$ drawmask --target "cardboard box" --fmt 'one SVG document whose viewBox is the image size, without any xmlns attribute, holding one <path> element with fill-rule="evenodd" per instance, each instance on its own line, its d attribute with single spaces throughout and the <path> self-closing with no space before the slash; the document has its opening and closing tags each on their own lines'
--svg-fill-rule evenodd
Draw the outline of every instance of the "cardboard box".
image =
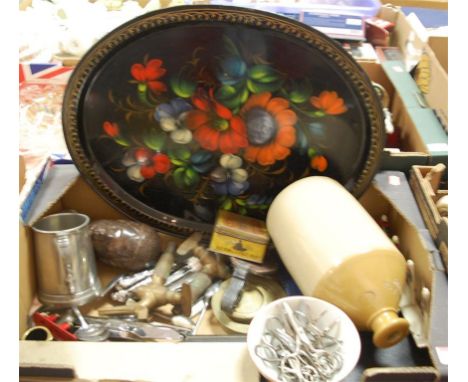
<svg viewBox="0 0 468 382">
<path fill-rule="evenodd" d="M 443 197 L 448 195 L 448 186 L 442 187 L 441 180 L 446 169 L 444 165 L 440 164 L 436 166 L 413 166 L 411 170 L 410 179 L 410 184 L 413 191 L 420 210 L 426 225 L 433 239 L 437 245 L 442 256 L 447 272 L 448 270 L 448 218 L 443 217 L 437 207 L 437 202 Z"/>
<path fill-rule="evenodd" d="M 108 342 L 98 343 L 76 342 L 48 342 L 20 341 L 20 380 L 67 381 L 109 379 L 134 381 L 171 380 L 211 381 L 216 380 L 239 382 L 260 381 L 259 376 L 248 355 L 244 337 L 233 335 L 214 323 L 212 315 L 209 310 L 199 331 L 206 336 L 197 343 L 171 344 Z M 411 324 L 412 337 L 389 349 L 374 349 L 368 332 L 361 335 L 363 353 L 356 368 L 346 381 L 351 382 L 413 381 L 428 382 L 446 381 L 448 372 L 447 307 L 447 275 L 434 264 L 434 260 L 418 230 L 406 219 L 397 206 L 372 185 L 360 200 L 375 219 L 385 213 L 389 218 L 392 232 L 399 236 L 402 253 L 414 262 L 413 290 L 427 288 L 430 292 L 430 304 L 421 304 L 416 298 L 407 300 L 404 311 Z M 407 113 L 402 107 L 399 96 L 379 64 L 366 62 L 361 64 L 372 80 L 381 83 L 390 94 L 392 111 L 395 119 L 403 131 L 403 151 L 396 153 L 388 150 L 384 152 L 381 169 L 401 170 L 408 173 L 412 165 L 428 165 L 432 158 L 408 118 Z M 44 213 L 49 214 L 69 209 L 88 214 L 92 219 L 107 218 L 114 219 L 126 217 L 105 203 L 81 177 Z M 32 233 L 30 229 L 19 224 L 19 266 L 20 278 L 19 301 L 19 337 L 26 330 L 28 313 L 35 297 L 36 283 Z M 396 23 L 392 44 L 405 50 L 410 28 L 403 13 L 397 8 L 384 6 L 379 16 Z M 116 275 L 116 270 L 98 263 L 99 274 L 104 285 Z M 143 358 L 159 362 L 142 362 Z"/>
<path fill-rule="evenodd" d="M 46 342 L 20 341 L 20 362 L 22 372 L 40 376 L 53 372 L 73 373 L 74 378 L 100 379 L 154 380 L 160 378 L 164 380 L 181 380 L 170 378 L 170 371 L 166 365 L 173 365 L 175 356 L 179 361 L 173 378 L 181 376 L 182 371 L 192 376 L 193 381 L 216 380 L 246 382 L 258 381 L 259 377 L 248 356 L 244 337 L 227 332 L 214 321 L 209 310 L 200 329 L 200 342 L 176 344 L 103 342 L 99 343 L 73 342 Z M 377 218 L 383 214 L 388 215 L 392 234 L 399 235 L 401 250 L 414 264 L 413 284 L 404 293 L 424 287 L 430 291 L 432 304 L 419 306 L 416 299 L 408 298 L 405 306 L 411 325 L 413 338 L 407 338 L 401 343 L 389 349 L 376 349 L 372 344 L 371 333 L 362 333 L 362 357 L 347 381 L 416 380 L 426 382 L 443 380 L 446 373 L 438 351 L 432 344 L 433 332 L 439 331 L 437 348 L 447 348 L 446 306 L 438 300 L 446 298 L 446 280 L 440 278 L 439 272 L 434 266 L 431 256 L 417 230 L 385 196 L 372 185 L 360 200 L 373 217 Z M 92 219 L 106 218 L 113 219 L 125 217 L 111 207 L 92 190 L 81 176 L 45 214 L 49 214 L 70 209 L 89 215 Z M 36 283 L 31 229 L 20 225 L 20 319 L 19 336 L 27 329 L 27 316 L 35 295 Z M 104 285 L 117 274 L 117 269 L 98 263 L 98 271 Z M 144 357 L 148 359 L 155 356 L 158 360 L 159 375 L 157 368 L 145 366 L 132 367 L 131 363 Z M 200 367 L 210 356 L 222 367 Z M 224 358 L 218 355 L 224 351 Z M 224 372 L 226 377 L 219 377 Z"/>
<path fill-rule="evenodd" d="M 419 30 L 415 29 L 413 16 L 413 23 L 403 14 L 399 8 L 391 5 L 386 5 L 381 8 L 378 17 L 396 24 L 391 36 L 390 45 L 399 49 L 403 60 L 408 67 L 415 63 L 420 62 L 419 67 L 416 67 L 416 81 L 423 96 L 418 99 L 414 97 L 412 105 L 416 108 L 408 108 L 408 98 L 412 94 L 398 92 L 388 75 L 379 63 L 358 61 L 372 80 L 384 86 L 390 97 L 390 110 L 393 116 L 393 122 L 401 131 L 401 145 L 400 152 L 389 148 L 385 148 L 381 161 L 380 170 L 393 170 L 402 171 L 409 175 L 411 165 L 433 165 L 441 162 L 448 165 L 448 147 L 446 138 L 443 131 L 438 131 L 436 135 L 423 133 L 417 128 L 416 123 L 423 125 L 422 120 L 429 120 L 433 123 L 437 123 L 435 115 L 448 132 L 448 76 L 427 41 L 427 36 L 420 36 Z"/>
<path fill-rule="evenodd" d="M 441 30 L 438 35 L 436 30 L 428 37 L 428 43 L 423 51 L 423 59 L 420 65 L 420 74 L 416 73 L 416 78 L 420 77 L 426 84 L 425 97 L 428 103 L 435 111 L 448 133 L 448 35 Z"/>
<path fill-rule="evenodd" d="M 441 30 L 439 31 L 431 31 L 429 38 L 428 43 L 445 72 L 448 74 L 449 71 L 448 66 L 448 31 L 443 32 L 445 31 Z"/>
<path fill-rule="evenodd" d="M 390 99 L 390 105 L 389 109 L 392 114 L 393 124 L 400 132 L 400 150 L 398 151 L 392 148 L 385 148 L 382 154 L 379 168 L 381 171 L 388 170 L 396 170 L 408 173 L 412 165 L 427 165 L 430 159 L 430 155 L 409 116 L 408 112 L 402 103 L 400 95 L 396 91 L 382 67 L 380 63 L 360 62 L 361 66 L 368 75 L 371 80 L 383 86 L 388 92 Z"/>
</svg>

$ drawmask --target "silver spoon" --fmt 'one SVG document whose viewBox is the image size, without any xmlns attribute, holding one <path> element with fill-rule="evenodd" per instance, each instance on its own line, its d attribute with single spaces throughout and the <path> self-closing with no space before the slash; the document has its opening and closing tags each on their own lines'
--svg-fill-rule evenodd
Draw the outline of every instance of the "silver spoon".
<svg viewBox="0 0 468 382">
<path fill-rule="evenodd" d="M 78 319 L 80 323 L 80 328 L 74 333 L 80 341 L 102 341 L 106 340 L 109 336 L 109 331 L 106 325 L 96 323 L 88 324 L 81 313 L 77 307 L 73 307 L 72 309 L 74 313 Z"/>
<path fill-rule="evenodd" d="M 209 305 L 211 299 L 214 294 L 219 290 L 221 283 L 221 281 L 218 281 L 214 283 L 209 287 L 208 287 L 203 297 L 204 305 L 199 317 L 191 333 L 191 335 L 195 335 L 203 319 Z"/>
<path fill-rule="evenodd" d="M 191 318 L 181 315 L 176 315 L 171 318 L 171 323 L 174 325 L 189 329 L 191 332 L 196 325 Z"/>
</svg>

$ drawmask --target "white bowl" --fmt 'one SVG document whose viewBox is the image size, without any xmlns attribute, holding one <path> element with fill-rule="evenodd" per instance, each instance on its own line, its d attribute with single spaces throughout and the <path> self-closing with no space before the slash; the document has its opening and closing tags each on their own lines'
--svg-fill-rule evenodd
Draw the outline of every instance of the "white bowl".
<svg viewBox="0 0 468 382">
<path fill-rule="evenodd" d="M 266 320 L 270 317 L 277 316 L 283 312 L 282 304 L 285 302 L 291 307 L 293 311 L 297 310 L 301 304 L 306 304 L 308 311 L 311 315 L 310 319 L 316 318 L 324 311 L 328 312 L 322 316 L 316 325 L 322 329 L 327 327 L 337 320 L 339 320 L 340 325 L 338 334 L 336 338 L 342 341 L 340 352 L 343 358 L 343 364 L 341 369 L 328 382 L 338 382 L 343 380 L 355 367 L 359 359 L 361 348 L 361 343 L 359 334 L 355 326 L 349 317 L 338 307 L 318 298 L 302 296 L 290 296 L 273 301 L 258 311 L 250 324 L 247 335 L 247 343 L 249 354 L 260 373 L 268 380 L 272 382 L 280 382 L 277 370 L 256 355 L 255 348 L 261 341 L 265 328 Z"/>
</svg>

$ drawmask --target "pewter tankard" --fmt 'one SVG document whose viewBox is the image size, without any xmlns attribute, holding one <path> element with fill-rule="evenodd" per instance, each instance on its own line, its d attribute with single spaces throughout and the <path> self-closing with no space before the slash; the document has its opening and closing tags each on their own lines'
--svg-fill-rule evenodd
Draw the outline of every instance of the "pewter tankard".
<svg viewBox="0 0 468 382">
<path fill-rule="evenodd" d="M 51 306 L 69 307 L 83 305 L 97 297 L 102 292 L 96 269 L 95 257 L 88 231 L 90 219 L 87 215 L 76 213 L 59 213 L 44 217 L 33 225 L 35 250 L 36 270 L 38 285 L 38 298 L 43 304 Z"/>
</svg>

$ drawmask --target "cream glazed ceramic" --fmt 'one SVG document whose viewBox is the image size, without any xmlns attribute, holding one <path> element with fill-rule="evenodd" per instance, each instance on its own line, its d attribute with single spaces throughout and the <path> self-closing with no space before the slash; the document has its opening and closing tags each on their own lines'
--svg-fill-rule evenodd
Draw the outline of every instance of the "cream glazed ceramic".
<svg viewBox="0 0 468 382">
<path fill-rule="evenodd" d="M 387 347 L 394 345 L 408 334 L 408 322 L 398 316 L 398 305 L 406 275 L 405 258 L 367 212 L 345 188 L 333 179 L 326 177 L 315 176 L 302 179 L 293 183 L 279 193 L 270 207 L 267 218 L 267 228 L 282 260 L 304 295 L 317 297 L 336 305 L 348 314 L 358 328 L 362 330 L 372 330 L 374 334 L 373 339 L 376 346 Z"/>
</svg>

